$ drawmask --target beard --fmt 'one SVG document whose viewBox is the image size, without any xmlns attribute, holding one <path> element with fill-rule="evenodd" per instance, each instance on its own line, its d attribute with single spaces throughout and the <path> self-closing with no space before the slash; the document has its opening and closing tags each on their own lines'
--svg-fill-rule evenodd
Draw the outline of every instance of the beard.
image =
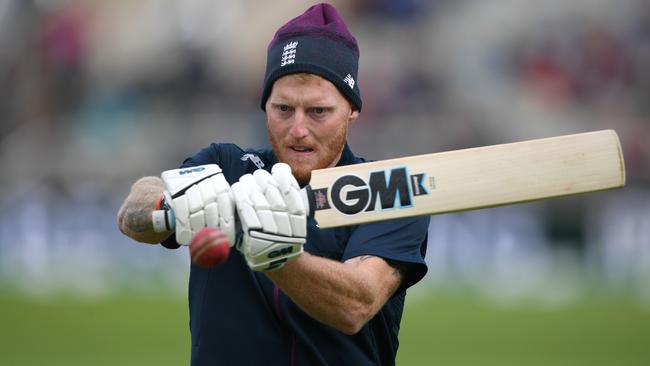
<svg viewBox="0 0 650 366">
<path fill-rule="evenodd" d="M 293 174 L 301 187 L 307 185 L 311 178 L 311 174 L 312 170 L 333 167 L 338 163 L 347 139 L 348 127 L 347 123 L 343 123 L 334 136 L 327 141 L 322 142 L 315 152 L 315 156 L 304 158 L 291 156 L 285 151 L 288 146 L 306 143 L 303 141 L 297 141 L 288 136 L 282 142 L 269 131 L 269 138 L 273 151 L 280 162 L 287 163 L 291 168 Z"/>
</svg>

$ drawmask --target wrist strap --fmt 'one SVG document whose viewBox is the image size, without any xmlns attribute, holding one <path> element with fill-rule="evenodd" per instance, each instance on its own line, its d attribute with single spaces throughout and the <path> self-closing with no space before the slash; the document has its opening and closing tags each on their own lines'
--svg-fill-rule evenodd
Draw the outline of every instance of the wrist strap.
<svg viewBox="0 0 650 366">
<path fill-rule="evenodd" d="M 153 227 L 155 232 L 169 232 L 174 230 L 175 218 L 167 199 L 167 195 L 163 193 L 158 201 L 157 200 L 156 209 L 152 213 L 152 221 Z"/>
<path fill-rule="evenodd" d="M 172 208 L 171 207 L 168 202 L 167 197 L 164 193 L 162 193 L 156 205 L 156 210 L 169 210 Z"/>
</svg>

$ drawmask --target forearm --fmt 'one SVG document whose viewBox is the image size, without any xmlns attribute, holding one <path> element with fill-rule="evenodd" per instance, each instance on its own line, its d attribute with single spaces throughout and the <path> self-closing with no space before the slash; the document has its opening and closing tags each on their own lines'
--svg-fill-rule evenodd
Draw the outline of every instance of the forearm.
<svg viewBox="0 0 650 366">
<path fill-rule="evenodd" d="M 162 180 L 157 177 L 144 177 L 139 180 L 133 185 L 129 194 L 125 200 L 118 213 L 117 221 L 120 231 L 131 238 L 139 242 L 152 244 L 161 242 L 169 236 L 172 232 L 160 233 L 154 232 L 151 215 L 153 211 L 157 209 L 157 205 L 164 190 L 164 186 Z"/>
<path fill-rule="evenodd" d="M 289 296 L 304 311 L 317 320 L 334 327 L 347 334 L 355 334 L 370 319 L 371 319 L 398 287 L 401 279 L 400 275 L 381 258 L 368 256 L 355 258 L 343 263 L 309 254 L 305 252 L 296 260 L 288 263 L 280 270 L 267 273 L 271 280 Z"/>
</svg>

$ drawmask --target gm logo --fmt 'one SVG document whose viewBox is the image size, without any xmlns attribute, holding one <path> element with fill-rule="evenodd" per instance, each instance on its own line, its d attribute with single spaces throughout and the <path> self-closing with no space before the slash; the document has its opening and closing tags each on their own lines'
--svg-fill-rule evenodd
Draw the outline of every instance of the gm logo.
<svg viewBox="0 0 650 366">
<path fill-rule="evenodd" d="M 390 169 L 371 172 L 367 180 L 355 175 L 345 175 L 336 179 L 331 186 L 330 197 L 330 202 L 322 202 L 325 195 L 322 189 L 315 190 L 316 202 L 316 209 L 330 208 L 330 204 L 337 210 L 344 214 L 353 215 L 363 211 L 368 212 L 398 208 L 412 207 L 414 196 L 425 195 L 429 193 L 424 185 L 425 174 L 408 175 L 406 167 L 399 167 Z M 318 199 L 322 200 L 319 205 Z"/>
<path fill-rule="evenodd" d="M 294 248 L 292 247 L 294 246 L 287 246 L 287 247 L 280 249 L 272 251 L 268 254 L 268 258 L 275 258 L 282 255 L 287 255 L 292 253 Z"/>
<path fill-rule="evenodd" d="M 181 170 L 179 170 L 179 175 L 184 175 L 199 172 L 205 170 L 205 167 L 201 166 L 199 167 L 192 168 Z"/>
</svg>

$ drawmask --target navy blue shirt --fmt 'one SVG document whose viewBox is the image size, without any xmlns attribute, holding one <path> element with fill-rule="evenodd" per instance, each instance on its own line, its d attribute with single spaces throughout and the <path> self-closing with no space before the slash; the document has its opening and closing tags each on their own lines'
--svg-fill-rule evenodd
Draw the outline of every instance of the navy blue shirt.
<svg viewBox="0 0 650 366">
<path fill-rule="evenodd" d="M 263 273 L 250 271 L 241 253 L 234 250 L 224 265 L 208 269 L 192 265 L 189 283 L 190 326 L 192 341 L 191 364 L 195 366 L 218 365 L 394 365 L 398 344 L 398 333 L 407 288 L 419 281 L 427 271 L 424 259 L 429 218 L 421 217 L 321 230 L 313 219 L 309 219 L 307 241 L 303 249 L 312 254 L 343 262 L 348 259 L 363 255 L 377 256 L 399 263 L 406 268 L 401 286 L 382 308 L 357 334 L 349 336 L 312 318 L 304 312 Z M 233 144 L 213 144 L 183 162 L 183 167 L 215 163 L 221 167 L 228 182 L 232 185 L 242 175 L 260 168 L 269 170 L 278 161 L 271 150 L 242 149 Z M 338 166 L 364 162 L 362 158 L 355 157 L 346 144 Z M 173 245 L 175 240 L 173 236 L 165 242 Z"/>
</svg>

